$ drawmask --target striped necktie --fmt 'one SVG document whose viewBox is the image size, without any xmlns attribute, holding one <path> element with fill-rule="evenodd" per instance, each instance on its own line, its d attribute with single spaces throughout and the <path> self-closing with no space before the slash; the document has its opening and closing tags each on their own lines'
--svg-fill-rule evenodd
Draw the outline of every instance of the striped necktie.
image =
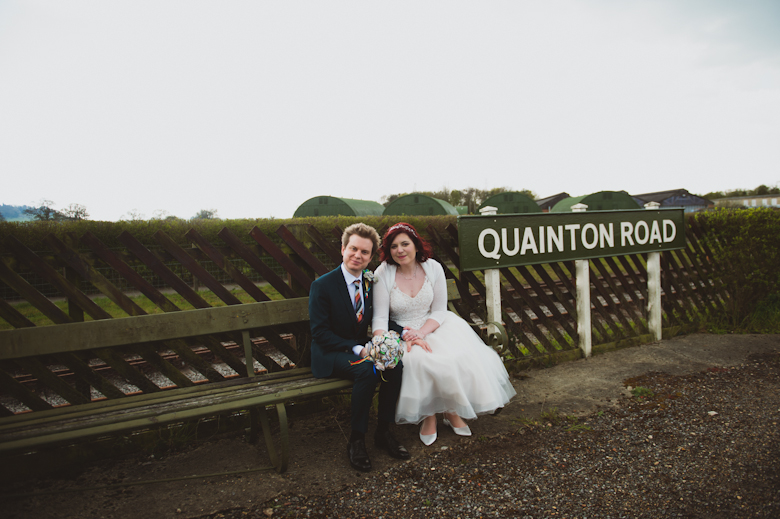
<svg viewBox="0 0 780 519">
<path fill-rule="evenodd" d="M 358 323 L 362 322 L 363 314 L 363 304 L 360 292 L 360 279 L 355 279 L 353 283 L 355 284 L 355 292 L 354 305 L 356 313 Z"/>
</svg>

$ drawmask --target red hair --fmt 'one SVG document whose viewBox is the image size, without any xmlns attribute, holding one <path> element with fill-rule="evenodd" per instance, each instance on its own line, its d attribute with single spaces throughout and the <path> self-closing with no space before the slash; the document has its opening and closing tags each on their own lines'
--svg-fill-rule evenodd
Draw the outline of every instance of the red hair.
<svg viewBox="0 0 780 519">
<path fill-rule="evenodd" d="M 422 239 L 414 227 L 410 224 L 403 222 L 399 222 L 388 229 L 383 238 L 380 250 L 380 260 L 396 266 L 398 264 L 392 259 L 391 248 L 392 244 L 396 237 L 401 234 L 407 234 L 414 243 L 416 250 L 416 261 L 422 263 L 432 256 L 433 252 L 432 246 L 426 241 Z"/>
</svg>

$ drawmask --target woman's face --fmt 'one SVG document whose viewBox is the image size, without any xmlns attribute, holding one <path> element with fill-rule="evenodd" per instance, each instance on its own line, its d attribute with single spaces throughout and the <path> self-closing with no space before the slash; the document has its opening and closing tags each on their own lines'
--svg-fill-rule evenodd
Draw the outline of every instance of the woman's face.
<svg viewBox="0 0 780 519">
<path fill-rule="evenodd" d="M 417 250 L 414 243 L 406 233 L 401 233 L 396 236 L 391 245 L 390 249 L 393 260 L 400 266 L 413 264 L 415 261 Z"/>
</svg>

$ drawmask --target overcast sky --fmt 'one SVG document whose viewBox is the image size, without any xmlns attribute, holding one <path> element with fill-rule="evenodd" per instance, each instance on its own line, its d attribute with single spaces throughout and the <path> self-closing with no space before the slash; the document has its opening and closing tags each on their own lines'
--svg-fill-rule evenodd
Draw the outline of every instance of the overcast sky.
<svg viewBox="0 0 780 519">
<path fill-rule="evenodd" d="M 0 1 L 0 203 L 31 206 L 46 198 L 62 209 L 72 202 L 85 205 L 93 220 L 119 220 L 133 211 L 148 218 L 161 214 L 190 218 L 202 209 L 216 209 L 221 218 L 291 217 L 298 205 L 313 196 L 328 195 L 379 201 L 383 195 L 416 190 L 507 187 L 533 190 L 540 198 L 564 191 L 576 196 L 603 190 L 625 190 L 633 194 L 681 188 L 697 193 L 780 183 L 780 0 L 615 1 L 320 1 L 248 2 L 148 1 Z"/>
</svg>

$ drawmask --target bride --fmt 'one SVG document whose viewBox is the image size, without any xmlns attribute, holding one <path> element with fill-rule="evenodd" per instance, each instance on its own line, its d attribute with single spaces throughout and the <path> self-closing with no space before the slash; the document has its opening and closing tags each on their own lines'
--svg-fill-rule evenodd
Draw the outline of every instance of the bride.
<svg viewBox="0 0 780 519">
<path fill-rule="evenodd" d="M 385 233 L 380 251 L 382 262 L 375 274 L 372 329 L 375 335 L 387 331 L 389 318 L 404 327 L 403 338 L 407 343 L 407 351 L 403 356 L 404 374 L 395 417 L 397 423 L 421 423 L 420 438 L 425 445 L 431 445 L 437 438 L 436 413 L 443 413 L 443 422 L 460 436 L 471 436 L 471 431 L 463 419 L 475 419 L 478 415 L 491 413 L 507 404 L 516 393 L 498 354 L 488 347 L 462 318 L 447 310 L 447 287 L 443 266 L 431 258 L 432 248 L 409 223 L 397 223 Z"/>
</svg>

